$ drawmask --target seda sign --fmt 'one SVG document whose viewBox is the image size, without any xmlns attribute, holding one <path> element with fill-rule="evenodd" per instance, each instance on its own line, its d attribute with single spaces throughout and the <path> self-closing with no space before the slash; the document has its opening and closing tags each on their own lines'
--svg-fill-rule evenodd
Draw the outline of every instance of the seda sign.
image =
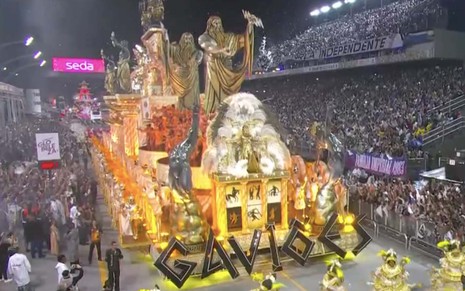
<svg viewBox="0 0 465 291">
<path fill-rule="evenodd" d="M 78 73 L 104 73 L 105 71 L 104 61 L 101 59 L 85 59 L 63 58 L 53 58 L 53 71 L 57 72 Z"/>
<path fill-rule="evenodd" d="M 290 229 L 282 246 L 279 250 L 275 234 L 275 226 L 272 224 L 268 224 L 265 231 L 269 241 L 269 252 L 271 259 L 273 273 L 283 269 L 279 254 L 280 251 L 292 259 L 301 266 L 305 265 L 316 243 L 304 234 L 305 230 L 305 225 L 296 219 L 293 219 L 290 224 Z M 187 246 L 174 237 L 169 242 L 167 246 L 160 254 L 154 264 L 171 282 L 180 289 L 192 274 L 198 263 L 179 258 L 179 256 L 173 257 L 175 253 L 187 256 L 189 252 Z M 201 279 L 206 278 L 218 271 L 223 269 L 227 270 L 232 279 L 234 279 L 240 276 L 239 271 L 228 253 L 212 234 L 214 233 L 210 230 L 206 244 L 201 269 Z M 227 241 L 240 263 L 249 275 L 252 273 L 263 232 L 262 230 L 255 230 L 251 240 L 249 249 L 244 251 L 240 245 L 233 236 L 229 237 Z M 329 234 L 336 223 L 338 217 L 338 213 L 333 213 L 316 240 L 328 249 L 335 253 L 343 259 L 347 253 L 332 241 L 341 237 L 339 234 Z M 370 236 L 363 228 L 360 223 L 365 217 L 364 213 L 355 219 L 352 225 L 362 240 L 359 243 L 352 251 L 353 255 L 358 255 L 372 240 Z M 298 241 L 303 242 L 304 248 L 302 251 L 298 251 L 294 244 Z M 215 250 L 219 260 L 215 261 L 213 259 Z"/>
</svg>

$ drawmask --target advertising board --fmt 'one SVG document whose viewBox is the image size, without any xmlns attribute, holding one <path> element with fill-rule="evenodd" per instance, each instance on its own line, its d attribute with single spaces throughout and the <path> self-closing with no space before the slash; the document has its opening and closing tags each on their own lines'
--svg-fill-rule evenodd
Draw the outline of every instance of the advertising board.
<svg viewBox="0 0 465 291">
<path fill-rule="evenodd" d="M 88 59 L 66 58 L 53 58 L 53 71 L 57 72 L 74 73 L 105 73 L 105 67 L 103 59 Z"/>
</svg>

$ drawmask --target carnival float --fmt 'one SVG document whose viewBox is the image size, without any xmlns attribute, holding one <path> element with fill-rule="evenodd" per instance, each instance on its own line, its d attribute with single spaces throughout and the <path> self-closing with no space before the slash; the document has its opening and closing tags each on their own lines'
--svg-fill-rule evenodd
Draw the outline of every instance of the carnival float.
<svg viewBox="0 0 465 291">
<path fill-rule="evenodd" d="M 144 31 L 141 42 L 133 51 L 136 66 L 131 69 L 131 52 L 127 41 L 117 39 L 116 32 L 110 35 L 111 44 L 120 50 L 117 60 L 101 51 L 102 57 L 106 62 L 105 87 L 109 95 L 103 98 L 110 109 L 110 131 L 103 134 L 102 138 L 93 138 L 93 162 L 115 228 L 119 229 L 121 246 L 128 248 L 150 248 L 156 267 L 180 289 L 192 274 L 206 278 L 224 267 L 232 278 L 239 276 L 238 268 L 243 268 L 250 276 L 258 249 L 269 249 L 273 272 L 281 271 L 282 267 L 279 251 L 302 265 L 311 257 L 334 253 L 343 258 L 348 254 L 357 255 L 372 240 L 359 224 L 362 217 L 355 217 L 347 211 L 347 192 L 342 179 L 344 149 L 342 144 L 321 125 L 311 129 L 316 141 L 319 158 L 306 162 L 302 157 L 292 155 L 284 142 L 282 130 L 273 113 L 252 94 L 238 92 L 253 62 L 254 29 L 263 26 L 261 19 L 243 10 L 246 27 L 243 33 L 236 34 L 225 32 L 220 17 L 213 16 L 208 19 L 206 31 L 197 39 L 202 51 L 196 47 L 192 34 L 184 33 L 178 42 L 170 42 L 167 30 L 163 24 L 164 8 L 162 0 L 146 0 L 141 3 L 141 21 Z M 338 264 L 331 264 L 323 286 L 330 284 L 342 285 Z M 198 67 L 203 61 L 206 68 L 205 93 L 200 95 Z M 233 67 L 230 60 L 240 52 L 242 57 L 242 63 Z M 260 280 L 275 284 L 276 275 Z M 212 261 L 214 252 L 222 259 L 217 262 Z"/>
</svg>

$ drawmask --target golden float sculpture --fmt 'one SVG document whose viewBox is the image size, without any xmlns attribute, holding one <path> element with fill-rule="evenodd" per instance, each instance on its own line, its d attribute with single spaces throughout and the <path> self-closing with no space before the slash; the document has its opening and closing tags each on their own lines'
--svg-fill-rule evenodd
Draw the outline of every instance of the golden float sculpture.
<svg viewBox="0 0 465 291">
<path fill-rule="evenodd" d="M 101 139 L 93 138 L 93 163 L 115 226 L 119 230 L 122 247 L 144 247 L 151 244 L 154 252 L 159 254 L 168 244 L 171 237 L 175 237 L 189 248 L 188 259 L 199 263 L 194 273 L 199 273 L 208 229 L 221 244 L 232 234 L 243 249 L 248 248 L 254 230 L 264 230 L 270 224 L 274 224 L 276 245 L 282 246 L 290 230 L 289 223 L 292 218 L 298 218 L 304 225 L 303 235 L 316 244 L 311 255 L 333 252 L 321 244 L 319 234 L 333 212 L 339 212 L 339 222 L 333 231 L 341 236 L 333 242 L 344 250 L 350 250 L 359 244 L 360 239 L 352 226 L 355 216 L 345 213 L 347 193 L 337 170 L 341 159 L 339 144 L 327 134 L 324 142 L 330 154 L 330 160 L 305 161 L 299 156 L 292 156 L 284 142 L 282 130 L 273 113 L 252 94 L 238 92 L 247 72 L 251 71 L 254 31 L 255 27 L 264 27 L 260 19 L 244 10 L 243 15 L 247 22 L 246 32 L 240 34 L 224 33 L 220 17 L 208 18 L 206 31 L 198 39 L 201 50 L 195 46 L 193 34 L 184 33 L 178 42 L 170 42 L 167 30 L 163 24 L 164 9 L 162 0 L 145 0 L 141 6 L 141 22 L 144 28 L 142 43 L 132 50 L 137 63 L 132 72 L 127 70 L 129 48 L 112 34 L 112 44 L 120 48 L 119 62 L 115 64 L 110 56 L 101 53 L 107 64 L 105 87 L 110 95 L 103 97 L 110 110 L 110 132 L 104 133 Z M 323 281 L 325 286 L 342 288 L 343 278 L 339 277 L 338 266 L 334 264 Z M 207 77 L 204 96 L 199 91 L 199 64 L 204 59 Z M 244 57 L 239 67 L 232 67 L 232 58 L 241 51 Z M 262 239 L 260 248 L 270 247 L 270 242 Z M 259 281 L 270 283 L 271 277 Z M 272 288 L 279 290 L 279 285 L 271 284 Z M 296 248 L 301 249 L 302 245 L 296 242 Z"/>
<path fill-rule="evenodd" d="M 208 19 L 206 30 L 198 39 L 200 47 L 204 50 L 205 56 L 205 68 L 206 72 L 205 89 L 204 109 L 207 114 L 215 112 L 217 108 L 225 98 L 239 91 L 244 80 L 247 72 L 252 73 L 254 45 L 254 26 L 263 27 L 262 21 L 258 18 L 248 12 L 244 11 L 243 15 L 247 22 L 246 31 L 241 34 L 228 33 L 224 31 L 221 18 L 217 16 L 212 16 Z M 232 59 L 242 48 L 243 58 L 242 63 L 235 68 L 232 63 Z"/>
</svg>

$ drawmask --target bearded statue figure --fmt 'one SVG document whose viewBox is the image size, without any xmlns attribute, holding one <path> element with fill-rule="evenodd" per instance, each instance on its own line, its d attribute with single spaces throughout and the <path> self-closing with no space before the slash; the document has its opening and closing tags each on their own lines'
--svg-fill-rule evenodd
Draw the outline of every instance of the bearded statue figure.
<svg viewBox="0 0 465 291">
<path fill-rule="evenodd" d="M 244 11 L 244 17 L 248 22 L 245 33 L 240 34 L 228 33 L 224 32 L 221 19 L 217 16 L 213 16 L 208 19 L 206 30 L 198 39 L 199 44 L 204 51 L 206 56 L 204 59 L 206 71 L 204 108 L 206 114 L 215 112 L 220 103 L 227 97 L 236 93 L 239 91 L 247 73 L 252 71 L 254 39 L 254 26 L 263 27 L 261 20 L 253 15 Z M 241 64 L 233 67 L 232 58 L 243 48 L 243 58 Z"/>
<path fill-rule="evenodd" d="M 179 43 L 174 42 L 170 46 L 170 73 L 171 85 L 174 92 L 180 99 L 180 109 L 192 109 L 196 97 L 200 94 L 199 89 L 199 76 L 198 67 L 201 62 L 203 57 L 203 53 L 195 47 L 194 39 L 192 34 L 187 32 L 182 34 Z"/>
<path fill-rule="evenodd" d="M 117 82 L 116 77 L 117 71 L 117 67 L 113 59 L 104 54 L 104 52 L 102 48 L 101 53 L 102 58 L 106 63 L 106 72 L 104 86 L 108 93 L 112 94 L 112 95 L 116 93 Z"/>
<path fill-rule="evenodd" d="M 114 32 L 112 32 L 111 36 L 111 40 L 114 47 L 120 48 L 118 63 L 117 64 L 118 69 L 117 72 L 118 89 L 118 93 L 131 93 L 132 90 L 130 72 L 130 57 L 131 57 L 127 41 L 123 40 L 122 41 L 118 41 Z"/>
</svg>

